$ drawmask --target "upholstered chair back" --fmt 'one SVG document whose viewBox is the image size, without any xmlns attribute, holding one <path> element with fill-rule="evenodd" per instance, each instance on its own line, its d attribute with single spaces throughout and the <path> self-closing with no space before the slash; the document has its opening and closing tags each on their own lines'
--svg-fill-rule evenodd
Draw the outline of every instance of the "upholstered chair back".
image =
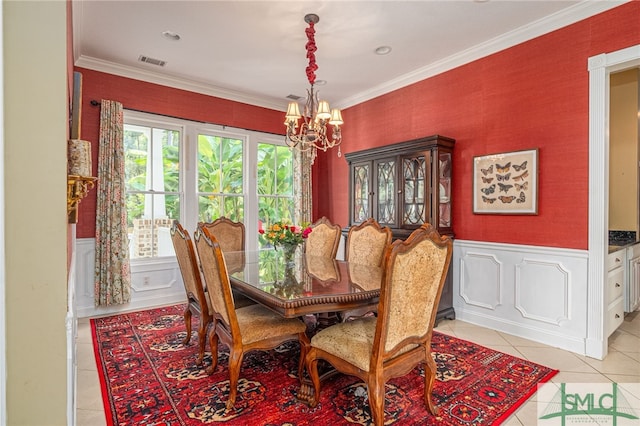
<svg viewBox="0 0 640 426">
<path fill-rule="evenodd" d="M 215 236 L 218 243 L 223 252 L 239 251 L 243 251 L 245 247 L 245 225 L 241 222 L 235 222 L 223 216 L 211 222 L 201 222 L 197 225 L 206 228 L 211 234 Z"/>
<path fill-rule="evenodd" d="M 381 340 L 384 342 L 384 352 L 390 353 L 402 342 L 412 338 L 417 342 L 430 335 L 434 324 L 435 316 L 450 259 L 450 246 L 437 239 L 430 239 L 427 233 L 415 234 L 414 238 L 405 245 L 398 240 L 394 245 L 387 263 L 385 281 L 381 297 L 384 301 L 384 311 L 378 310 L 379 323 L 384 324 L 384 329 L 379 330 Z"/>
<path fill-rule="evenodd" d="M 392 234 L 390 228 L 386 227 L 382 228 L 372 217 L 359 225 L 350 228 L 347 238 L 346 247 L 346 260 L 355 263 L 374 266 L 381 266 L 383 262 L 386 249 L 392 241 Z"/>
<path fill-rule="evenodd" d="M 220 246 L 215 236 L 210 233 L 207 228 L 203 226 L 199 226 L 195 234 L 196 246 L 206 287 L 213 311 L 214 316 L 219 316 L 225 324 L 230 325 L 236 321 L 234 303 L 224 257 Z"/>
<path fill-rule="evenodd" d="M 340 226 L 332 223 L 325 217 L 323 217 L 311 225 L 312 231 L 309 235 L 305 243 L 305 253 L 315 256 L 335 259 L 340 241 Z"/>
</svg>

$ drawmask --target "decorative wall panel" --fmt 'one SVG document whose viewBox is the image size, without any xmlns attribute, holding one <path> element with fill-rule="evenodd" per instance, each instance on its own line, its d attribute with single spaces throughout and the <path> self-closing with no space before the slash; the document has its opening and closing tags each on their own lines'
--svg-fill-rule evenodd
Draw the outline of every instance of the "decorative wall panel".
<svg viewBox="0 0 640 426">
<path fill-rule="evenodd" d="M 493 310 L 502 302 L 502 265 L 494 255 L 489 255 L 480 253 L 468 252 L 464 257 L 460 259 L 460 267 L 462 272 L 460 283 L 460 295 L 468 305 L 473 305 Z M 483 285 L 477 285 L 481 281 Z"/>
<path fill-rule="evenodd" d="M 584 355 L 587 335 L 587 274 L 588 252 L 580 250 L 468 241 L 456 239 L 454 243 L 453 264 L 453 304 L 458 319 Z"/>
<path fill-rule="evenodd" d="M 569 295 L 570 291 L 570 273 L 559 262 L 548 262 L 524 259 L 522 263 L 515 265 L 516 276 L 515 281 L 515 308 L 521 312 L 523 317 L 558 325 L 562 322 L 569 319 L 570 305 Z M 546 303 L 542 304 L 537 301 L 543 297 Z"/>
</svg>

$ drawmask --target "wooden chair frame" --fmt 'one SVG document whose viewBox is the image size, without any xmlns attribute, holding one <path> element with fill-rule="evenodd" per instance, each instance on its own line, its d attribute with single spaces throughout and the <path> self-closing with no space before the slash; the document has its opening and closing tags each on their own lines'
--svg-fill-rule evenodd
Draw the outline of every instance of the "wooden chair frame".
<svg viewBox="0 0 640 426">
<path fill-rule="evenodd" d="M 174 221 L 170 230 L 171 237 L 184 284 L 185 290 L 187 297 L 187 304 L 183 315 L 187 334 L 183 342 L 184 345 L 188 345 L 191 338 L 191 333 L 192 327 L 191 320 L 194 313 L 200 318 L 200 322 L 198 330 L 199 353 L 196 362 L 199 366 L 202 362 L 206 344 L 206 336 L 208 325 L 212 322 L 212 317 L 209 311 L 196 252 L 188 231 L 184 229 L 178 221 Z"/>
</svg>

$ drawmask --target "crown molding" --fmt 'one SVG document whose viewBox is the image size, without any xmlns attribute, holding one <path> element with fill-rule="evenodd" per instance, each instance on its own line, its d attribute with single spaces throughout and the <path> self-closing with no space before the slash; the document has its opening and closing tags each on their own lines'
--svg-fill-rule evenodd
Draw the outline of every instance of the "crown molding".
<svg viewBox="0 0 640 426">
<path fill-rule="evenodd" d="M 495 38 L 482 43 L 404 75 L 348 98 L 333 102 L 337 108 L 344 109 L 445 72 L 479 59 L 506 49 L 590 17 L 626 3 L 631 0 L 607 1 L 585 0 L 573 6 Z"/>
<path fill-rule="evenodd" d="M 142 81 L 198 93 L 271 109 L 284 111 L 282 99 L 276 99 L 253 95 L 240 91 L 224 88 L 187 79 L 161 74 L 87 56 L 81 56 L 75 61 L 75 66 Z"/>
</svg>

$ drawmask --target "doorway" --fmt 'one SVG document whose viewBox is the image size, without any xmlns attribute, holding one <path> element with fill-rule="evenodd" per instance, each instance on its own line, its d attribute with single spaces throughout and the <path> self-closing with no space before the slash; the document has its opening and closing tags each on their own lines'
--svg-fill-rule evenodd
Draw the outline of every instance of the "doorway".
<svg viewBox="0 0 640 426">
<path fill-rule="evenodd" d="M 587 338 L 585 344 L 585 355 L 602 360 L 608 354 L 608 340 L 605 330 L 605 320 L 606 302 L 605 285 L 607 273 L 606 258 L 608 248 L 609 162 L 609 122 L 610 74 L 640 66 L 640 44 L 619 51 L 595 56 L 588 59 L 589 80 L 589 226 L 588 317 L 590 321 L 587 325 Z"/>
</svg>

